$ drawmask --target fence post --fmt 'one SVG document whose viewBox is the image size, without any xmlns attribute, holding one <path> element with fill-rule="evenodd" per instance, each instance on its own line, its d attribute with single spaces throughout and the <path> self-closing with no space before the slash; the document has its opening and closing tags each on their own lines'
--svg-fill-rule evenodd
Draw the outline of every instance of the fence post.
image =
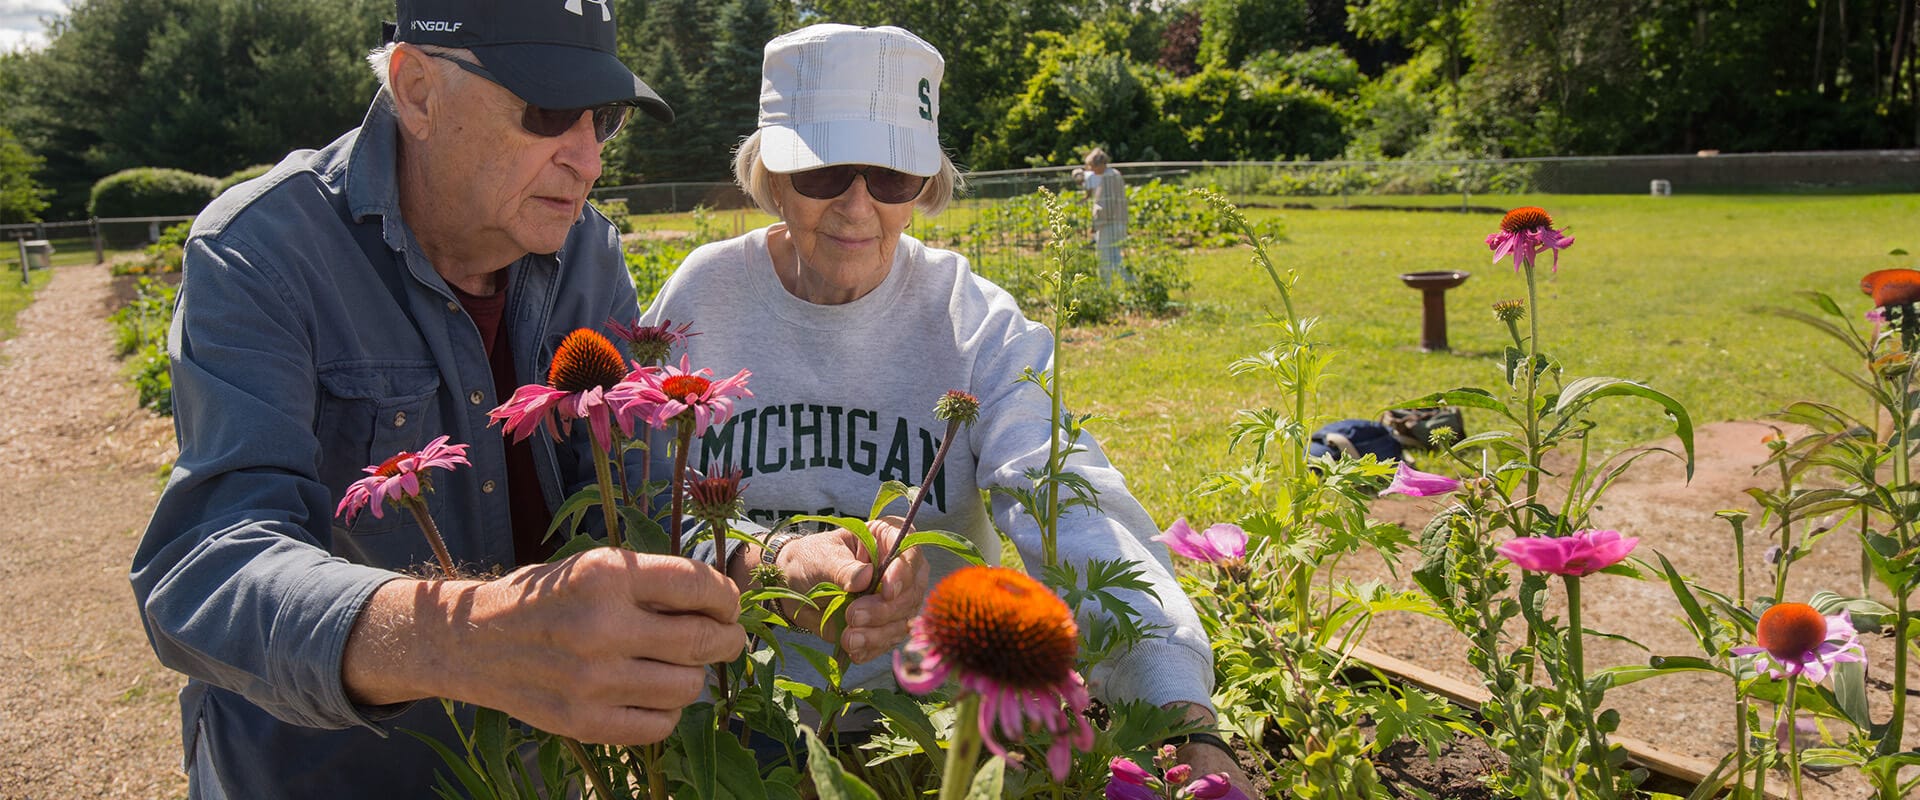
<svg viewBox="0 0 1920 800">
<path fill-rule="evenodd" d="M 96 259 L 95 263 L 104 263 L 104 244 L 97 216 L 89 218 L 89 224 L 90 236 Z"/>
<path fill-rule="evenodd" d="M 23 285 L 30 284 L 30 267 L 25 239 L 16 239 L 18 247 Z"/>
<path fill-rule="evenodd" d="M 35 221 L 34 226 L 35 234 L 34 238 L 44 240 L 48 239 L 44 221 Z"/>
</svg>

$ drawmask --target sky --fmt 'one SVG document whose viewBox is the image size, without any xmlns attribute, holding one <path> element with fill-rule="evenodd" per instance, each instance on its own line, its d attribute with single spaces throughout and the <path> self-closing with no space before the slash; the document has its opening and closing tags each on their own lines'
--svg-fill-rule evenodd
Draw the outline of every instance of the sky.
<svg viewBox="0 0 1920 800">
<path fill-rule="evenodd" d="M 72 0 L 0 0 L 0 52 L 44 46 L 46 39 L 44 19 L 64 15 Z"/>
</svg>

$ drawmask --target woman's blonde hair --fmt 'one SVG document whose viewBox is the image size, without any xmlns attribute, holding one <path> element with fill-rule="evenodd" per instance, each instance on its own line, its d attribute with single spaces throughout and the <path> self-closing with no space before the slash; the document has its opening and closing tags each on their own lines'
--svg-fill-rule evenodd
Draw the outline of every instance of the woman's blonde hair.
<svg viewBox="0 0 1920 800">
<path fill-rule="evenodd" d="M 776 217 L 782 216 L 776 198 L 775 173 L 766 168 L 760 154 L 762 134 L 757 130 L 742 141 L 735 153 L 733 171 L 736 182 L 761 210 Z M 932 176 L 913 203 L 926 216 L 940 215 L 964 185 L 964 180 L 947 154 L 942 151 L 939 170 Z"/>
<path fill-rule="evenodd" d="M 1100 167 L 1104 168 L 1110 164 L 1110 157 L 1103 148 L 1096 147 L 1085 155 L 1085 164 L 1090 167 Z"/>
</svg>

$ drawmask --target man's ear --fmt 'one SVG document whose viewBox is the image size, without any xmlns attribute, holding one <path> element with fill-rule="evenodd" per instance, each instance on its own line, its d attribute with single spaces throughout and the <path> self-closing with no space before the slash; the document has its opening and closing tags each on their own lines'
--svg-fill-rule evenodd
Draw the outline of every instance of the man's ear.
<svg viewBox="0 0 1920 800">
<path fill-rule="evenodd" d="M 439 72 L 433 68 L 424 52 L 413 46 L 402 44 L 394 49 L 388 64 L 389 90 L 394 103 L 399 124 L 405 134 L 412 139 L 425 139 L 432 127 L 436 109 L 442 102 L 450 85 Z"/>
</svg>

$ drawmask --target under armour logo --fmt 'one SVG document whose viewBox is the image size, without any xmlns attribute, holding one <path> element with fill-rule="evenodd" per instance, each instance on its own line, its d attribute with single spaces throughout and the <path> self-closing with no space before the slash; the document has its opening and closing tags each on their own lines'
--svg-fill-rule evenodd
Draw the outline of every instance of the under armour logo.
<svg viewBox="0 0 1920 800">
<path fill-rule="evenodd" d="M 576 15 L 584 16 L 583 0 L 566 0 L 565 10 Z M 611 22 L 611 14 L 608 4 L 608 0 L 584 0 L 600 7 L 603 22 Z"/>
</svg>

